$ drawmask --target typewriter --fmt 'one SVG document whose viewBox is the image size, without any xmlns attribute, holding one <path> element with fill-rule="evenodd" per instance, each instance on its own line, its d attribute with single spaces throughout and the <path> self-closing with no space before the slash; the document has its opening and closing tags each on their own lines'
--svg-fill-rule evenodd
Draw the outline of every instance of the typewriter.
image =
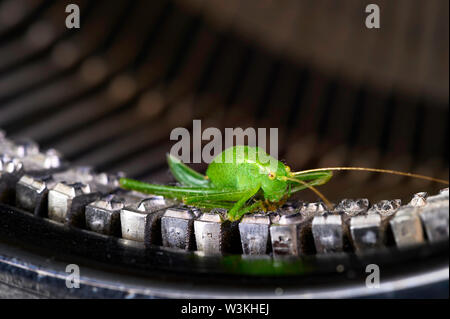
<svg viewBox="0 0 450 319">
<path fill-rule="evenodd" d="M 228 222 L 221 208 L 204 209 L 185 205 L 173 199 L 120 189 L 118 180 L 123 176 L 160 184 L 174 183 L 165 160 L 174 141 L 168 137 L 176 126 L 192 130 L 193 120 L 200 119 L 206 128 L 253 127 L 278 128 L 279 157 L 296 170 L 319 167 L 350 166 L 396 169 L 448 180 L 449 30 L 448 1 L 384 0 L 375 1 L 381 9 L 380 28 L 366 28 L 366 1 L 339 1 L 155 0 L 151 1 L 61 0 L 1 0 L 0 13 L 0 298 L 267 298 L 448 297 L 449 192 L 445 185 L 404 177 L 358 172 L 340 173 L 320 189 L 333 203 L 332 210 L 306 189 L 275 211 L 247 214 L 237 222 Z M 75 4 L 79 12 L 79 27 L 67 27 L 68 6 Z M 377 290 L 368 288 L 367 276 L 381 270 L 382 280 Z M 79 271 L 78 288 L 66 278 Z M 207 164 L 199 163 L 191 166 L 203 172 Z"/>
</svg>

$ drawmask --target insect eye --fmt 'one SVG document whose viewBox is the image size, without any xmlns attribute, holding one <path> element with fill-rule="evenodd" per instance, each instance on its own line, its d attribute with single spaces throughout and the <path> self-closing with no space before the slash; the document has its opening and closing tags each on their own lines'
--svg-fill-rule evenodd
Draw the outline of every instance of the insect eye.
<svg viewBox="0 0 450 319">
<path fill-rule="evenodd" d="M 289 172 L 287 173 L 291 172 L 291 168 L 290 167 L 286 165 L 285 168 L 286 172 Z"/>
<path fill-rule="evenodd" d="M 271 171 L 268 175 L 269 179 L 274 180 L 275 178 L 275 174 L 272 172 Z"/>
</svg>

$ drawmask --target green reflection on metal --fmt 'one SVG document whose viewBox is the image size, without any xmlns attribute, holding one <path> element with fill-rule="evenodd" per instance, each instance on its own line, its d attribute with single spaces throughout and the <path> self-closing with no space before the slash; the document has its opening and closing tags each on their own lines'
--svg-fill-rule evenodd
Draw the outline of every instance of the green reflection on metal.
<svg viewBox="0 0 450 319">
<path fill-rule="evenodd" d="M 290 275 L 302 275 L 311 272 L 313 269 L 312 265 L 305 260 L 300 258 L 295 258 L 277 259 L 236 255 L 232 255 L 228 256 L 223 256 L 222 263 L 225 269 L 233 273 L 249 275 L 281 276 Z"/>
</svg>

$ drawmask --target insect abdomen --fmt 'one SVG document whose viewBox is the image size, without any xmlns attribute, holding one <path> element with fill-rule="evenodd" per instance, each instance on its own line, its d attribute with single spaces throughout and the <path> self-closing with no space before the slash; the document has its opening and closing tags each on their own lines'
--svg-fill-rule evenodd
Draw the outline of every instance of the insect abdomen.
<svg viewBox="0 0 450 319">
<path fill-rule="evenodd" d="M 258 164 L 251 161 L 249 161 L 249 155 L 256 154 L 258 148 L 246 146 L 237 146 L 226 149 L 215 158 L 208 167 L 206 174 L 215 187 L 222 188 L 226 188 L 239 190 L 253 188 L 260 184 L 259 168 Z"/>
<path fill-rule="evenodd" d="M 253 188 L 260 183 L 259 179 L 258 170 L 253 164 L 245 163 L 238 164 L 218 163 L 213 162 L 209 166 L 206 172 L 206 174 L 215 187 L 219 188 L 234 189 L 239 190 Z"/>
</svg>

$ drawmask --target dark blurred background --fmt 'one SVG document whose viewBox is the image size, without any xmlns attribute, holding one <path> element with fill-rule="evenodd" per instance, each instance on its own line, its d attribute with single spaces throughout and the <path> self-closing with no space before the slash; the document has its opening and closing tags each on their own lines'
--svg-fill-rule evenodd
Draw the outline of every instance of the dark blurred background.
<svg viewBox="0 0 450 319">
<path fill-rule="evenodd" d="M 279 157 L 296 170 L 328 166 L 361 166 L 402 170 L 448 179 L 449 33 L 449 4 L 448 0 L 346 1 L 322 0 L 254 0 L 92 1 L 0 0 L 0 127 L 13 138 L 29 137 L 39 143 L 43 149 L 56 148 L 69 160 L 76 164 L 92 165 L 99 171 L 122 171 L 133 177 L 158 182 L 171 182 L 164 157 L 173 143 L 169 138 L 172 127 L 190 127 L 193 119 L 202 119 L 202 127 L 277 127 L 279 131 Z M 411 179 L 354 172 L 340 175 L 321 189 L 331 200 L 347 197 L 367 197 L 372 200 L 395 198 L 409 199 L 412 193 L 424 190 L 434 193 L 440 186 Z M 374 2 L 381 8 L 381 29 L 366 29 L 365 6 Z M 77 3 L 81 10 L 81 29 L 67 29 L 65 8 L 68 3 Z M 311 200 L 309 191 L 299 195 Z M 195 165 L 196 169 L 204 169 L 206 165 Z"/>
</svg>

